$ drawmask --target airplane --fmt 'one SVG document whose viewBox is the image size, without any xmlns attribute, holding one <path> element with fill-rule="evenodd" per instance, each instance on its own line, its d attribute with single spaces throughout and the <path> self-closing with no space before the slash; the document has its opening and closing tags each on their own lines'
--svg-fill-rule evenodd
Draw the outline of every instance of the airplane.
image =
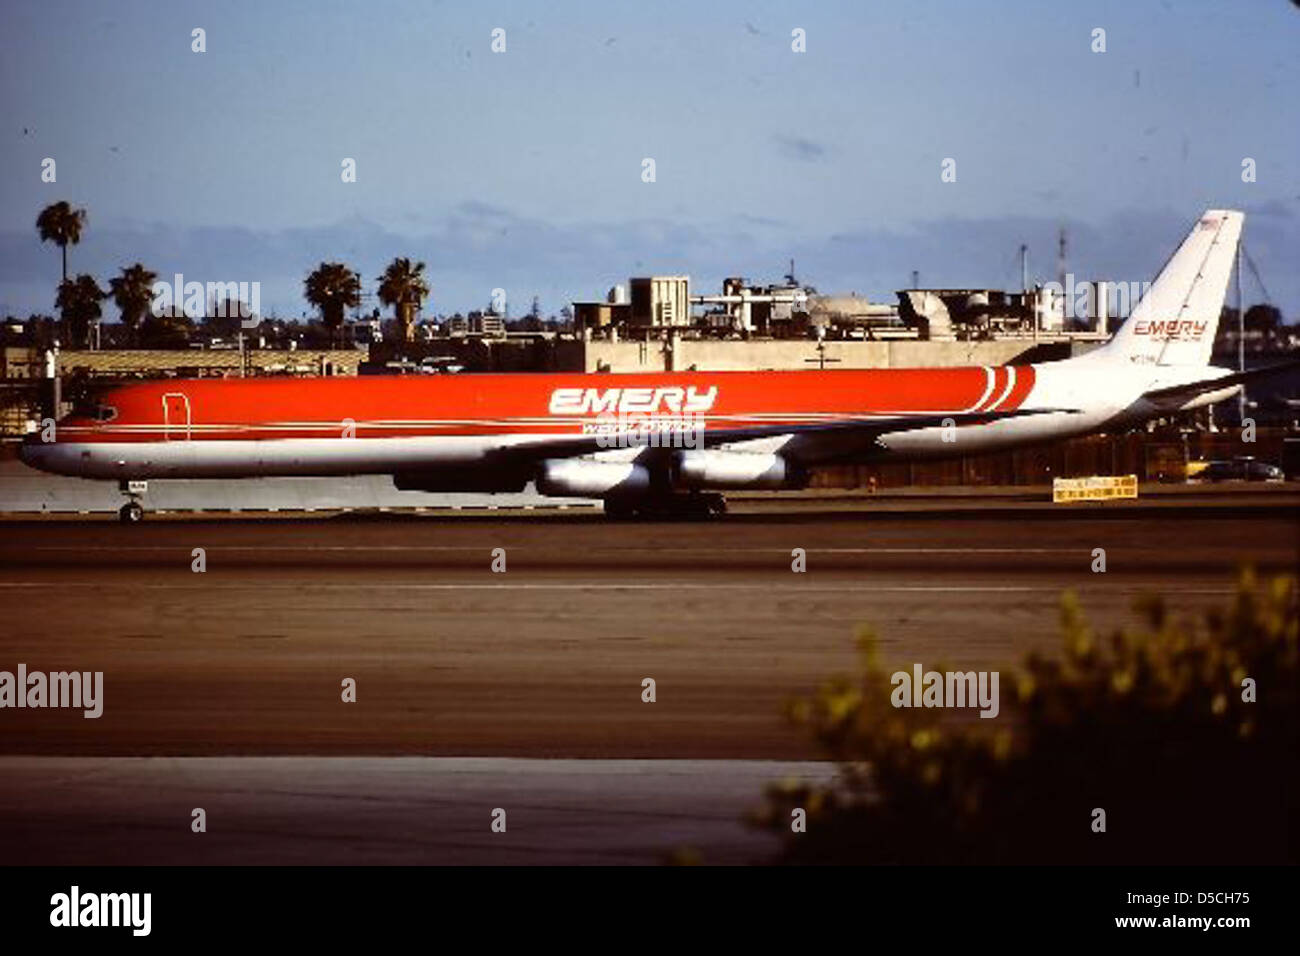
<svg viewBox="0 0 1300 956">
<path fill-rule="evenodd" d="M 1206 210 L 1111 340 L 1089 353 L 1063 360 L 1021 365 L 891 369 L 630 373 L 530 373 L 294 379 L 169 380 L 119 386 L 23 442 L 21 460 L 51 473 L 117 481 L 129 499 L 119 513 L 123 523 L 136 523 L 145 515 L 139 499 L 147 479 L 388 474 L 399 489 L 472 492 L 521 491 L 531 480 L 542 495 L 599 499 L 614 518 L 722 514 L 725 490 L 803 488 L 818 465 L 972 454 L 1131 426 L 1229 399 L 1263 370 L 1239 372 L 1208 363 L 1245 216 L 1236 210 Z"/>
</svg>

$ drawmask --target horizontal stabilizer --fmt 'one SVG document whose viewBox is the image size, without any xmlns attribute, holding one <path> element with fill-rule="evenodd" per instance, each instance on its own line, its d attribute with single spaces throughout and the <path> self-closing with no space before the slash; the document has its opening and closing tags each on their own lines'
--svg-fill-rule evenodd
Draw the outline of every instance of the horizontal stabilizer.
<svg viewBox="0 0 1300 956">
<path fill-rule="evenodd" d="M 1182 401 L 1190 401 L 1204 394 L 1221 390 L 1262 380 L 1300 368 L 1300 358 L 1280 363 L 1187 384 L 1168 387 L 1145 392 L 1143 398 L 1159 404 L 1178 403 Z"/>
</svg>

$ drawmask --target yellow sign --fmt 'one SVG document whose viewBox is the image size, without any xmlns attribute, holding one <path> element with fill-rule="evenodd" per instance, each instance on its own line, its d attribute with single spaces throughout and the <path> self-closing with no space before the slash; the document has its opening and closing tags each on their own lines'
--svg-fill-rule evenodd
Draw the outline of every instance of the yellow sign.
<svg viewBox="0 0 1300 956">
<path fill-rule="evenodd" d="M 1056 478 L 1053 482 L 1053 503 L 1065 503 L 1079 501 L 1096 501 L 1138 497 L 1138 482 L 1136 474 L 1122 476 L 1092 476 L 1080 478 Z"/>
</svg>

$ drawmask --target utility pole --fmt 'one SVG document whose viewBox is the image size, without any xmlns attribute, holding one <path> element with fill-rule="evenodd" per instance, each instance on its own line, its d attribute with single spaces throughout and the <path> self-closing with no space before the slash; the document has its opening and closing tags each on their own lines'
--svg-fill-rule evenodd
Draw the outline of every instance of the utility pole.
<svg viewBox="0 0 1300 956">
<path fill-rule="evenodd" d="M 1027 293 L 1029 289 L 1028 283 L 1027 262 L 1027 244 L 1020 244 L 1021 269 L 1022 273 L 1022 292 Z"/>
<path fill-rule="evenodd" d="M 1063 225 L 1059 229 L 1058 250 L 1058 278 L 1063 291 L 1066 287 L 1066 231 Z"/>
</svg>

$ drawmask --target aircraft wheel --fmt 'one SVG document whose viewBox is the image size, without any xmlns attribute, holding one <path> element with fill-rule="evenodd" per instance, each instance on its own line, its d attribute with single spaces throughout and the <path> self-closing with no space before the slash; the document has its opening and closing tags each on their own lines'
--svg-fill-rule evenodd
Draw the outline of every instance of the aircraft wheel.
<svg viewBox="0 0 1300 956">
<path fill-rule="evenodd" d="M 130 501 L 123 505 L 119 511 L 119 519 L 122 524 L 135 524 L 141 522 L 144 517 L 144 509 L 137 501 Z"/>
<path fill-rule="evenodd" d="M 629 501 L 625 500 L 606 498 L 603 503 L 604 512 L 607 517 L 613 520 L 629 520 L 637 516 L 637 508 Z"/>
<path fill-rule="evenodd" d="M 725 500 L 721 494 L 713 493 L 691 494 L 685 500 L 677 502 L 679 515 L 697 520 L 709 520 L 720 516 L 725 513 Z"/>
</svg>

